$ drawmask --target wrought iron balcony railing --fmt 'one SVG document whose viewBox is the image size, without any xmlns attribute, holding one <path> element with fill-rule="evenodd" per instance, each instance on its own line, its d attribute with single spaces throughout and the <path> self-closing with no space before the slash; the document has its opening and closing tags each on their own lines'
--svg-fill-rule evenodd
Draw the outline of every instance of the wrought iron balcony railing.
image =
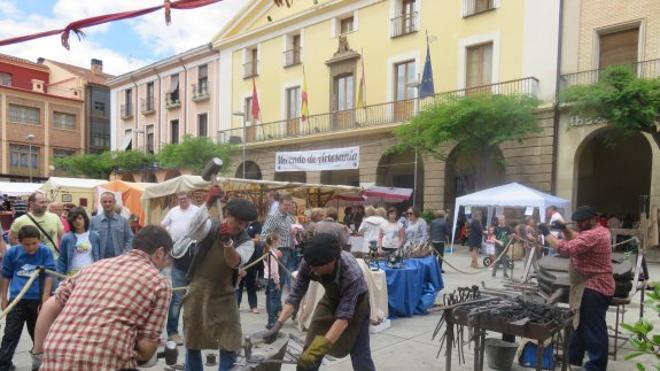
<svg viewBox="0 0 660 371">
<path fill-rule="evenodd" d="M 407 13 L 397 17 L 391 19 L 391 37 L 397 37 L 412 33 L 418 31 L 419 27 L 418 12 L 414 12 L 410 13 Z"/>
<path fill-rule="evenodd" d="M 299 48 L 294 48 L 286 51 L 284 52 L 285 58 L 285 67 L 296 65 L 301 63 L 301 60 L 302 48 L 298 47 Z"/>
<path fill-rule="evenodd" d="M 175 108 L 180 106 L 180 101 L 178 89 L 177 91 L 171 92 L 166 93 L 165 99 L 166 103 L 166 108 Z"/>
<path fill-rule="evenodd" d="M 249 78 L 253 77 L 258 76 L 258 60 L 254 60 L 246 63 L 243 65 L 244 69 L 244 73 L 243 77 L 245 78 Z"/>
<path fill-rule="evenodd" d="M 197 84 L 192 84 L 193 98 L 192 96 L 193 101 L 197 101 L 209 98 L 208 85 L 208 81 L 206 80 L 200 80 Z"/>
<path fill-rule="evenodd" d="M 565 88 L 577 85 L 589 85 L 597 83 L 604 69 L 593 69 L 595 70 L 590 70 L 567 74 L 562 75 L 560 79 L 560 88 Z M 660 77 L 660 59 L 654 59 L 652 60 L 642 61 L 621 66 L 629 68 L 640 78 L 649 79 Z"/>
<path fill-rule="evenodd" d="M 128 119 L 132 117 L 133 117 L 133 109 L 132 104 L 122 104 L 120 107 L 120 114 L 122 119 Z"/>
<path fill-rule="evenodd" d="M 148 97 L 144 98 L 141 99 L 141 112 L 144 116 L 145 115 L 151 114 L 155 112 L 154 99 L 153 95 L 152 97 Z"/>
<path fill-rule="evenodd" d="M 463 13 L 463 17 L 467 17 L 489 11 L 495 9 L 494 0 L 463 0 L 464 2 Z"/>
<path fill-rule="evenodd" d="M 420 106 L 423 110 L 427 106 L 449 100 L 453 97 L 469 95 L 485 95 L 492 94 L 513 95 L 517 94 L 524 95 L 536 96 L 538 89 L 538 79 L 531 77 L 476 87 L 440 93 L 434 96 L 423 99 L 417 104 L 416 99 L 409 99 L 372 105 L 361 108 L 356 108 L 313 115 L 305 118 L 299 117 L 260 124 L 247 124 L 245 128 L 239 127 L 218 132 L 218 142 L 238 144 L 245 142 L 252 143 L 337 132 L 409 122 L 417 113 Z"/>
</svg>

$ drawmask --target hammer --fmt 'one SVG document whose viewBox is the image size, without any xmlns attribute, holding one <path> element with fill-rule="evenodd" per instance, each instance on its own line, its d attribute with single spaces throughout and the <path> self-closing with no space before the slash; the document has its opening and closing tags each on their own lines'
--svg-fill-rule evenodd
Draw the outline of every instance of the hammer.
<svg viewBox="0 0 660 371">
<path fill-rule="evenodd" d="M 215 157 L 210 160 L 202 171 L 201 176 L 203 180 L 212 182 L 213 185 L 217 184 L 217 175 L 220 171 L 223 164 L 223 162 L 219 157 Z M 221 221 L 223 218 L 222 208 L 218 199 L 216 204 L 219 214 Z"/>
</svg>

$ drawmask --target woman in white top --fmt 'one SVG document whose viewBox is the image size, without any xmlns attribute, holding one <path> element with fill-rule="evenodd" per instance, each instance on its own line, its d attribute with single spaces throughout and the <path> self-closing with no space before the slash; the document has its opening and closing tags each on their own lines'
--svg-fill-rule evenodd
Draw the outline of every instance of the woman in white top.
<svg viewBox="0 0 660 371">
<path fill-rule="evenodd" d="M 394 208 L 389 208 L 387 216 L 387 221 L 380 225 L 380 231 L 378 247 L 382 250 L 395 250 L 401 247 L 405 238 L 403 226 L 397 221 L 397 210 Z"/>
<path fill-rule="evenodd" d="M 383 217 L 376 215 L 376 210 L 373 206 L 368 206 L 365 210 L 365 217 L 359 227 L 358 232 L 363 234 L 363 243 L 360 252 L 369 253 L 371 244 L 377 247 L 380 234 L 380 228 L 382 224 L 386 221 Z"/>
<path fill-rule="evenodd" d="M 421 213 L 419 209 L 415 207 L 410 207 L 407 212 L 408 221 L 407 225 L 405 229 L 405 242 L 413 244 L 420 244 L 424 243 L 428 241 L 428 227 L 426 221 L 421 217 Z"/>
<path fill-rule="evenodd" d="M 60 246 L 60 253 L 56 264 L 58 272 L 67 275 L 73 275 L 89 264 L 97 261 L 101 258 L 100 247 L 101 244 L 99 234 L 95 231 L 89 230 L 90 221 L 84 208 L 76 207 L 70 210 L 68 214 L 68 221 L 71 227 L 71 231 L 63 236 Z"/>
</svg>

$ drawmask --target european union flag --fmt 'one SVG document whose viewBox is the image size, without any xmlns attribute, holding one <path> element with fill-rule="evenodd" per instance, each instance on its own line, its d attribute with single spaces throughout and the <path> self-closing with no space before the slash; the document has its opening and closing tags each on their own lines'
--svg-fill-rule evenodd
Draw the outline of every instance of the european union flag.
<svg viewBox="0 0 660 371">
<path fill-rule="evenodd" d="M 429 45 L 427 40 L 427 54 L 423 74 L 421 83 L 420 88 L 420 99 L 421 99 L 435 95 L 432 68 Z"/>
</svg>

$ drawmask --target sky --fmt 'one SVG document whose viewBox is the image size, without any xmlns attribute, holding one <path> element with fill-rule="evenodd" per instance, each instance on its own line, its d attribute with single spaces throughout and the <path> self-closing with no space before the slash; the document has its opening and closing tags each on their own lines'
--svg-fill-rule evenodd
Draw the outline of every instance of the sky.
<svg viewBox="0 0 660 371">
<path fill-rule="evenodd" d="M 166 26 L 163 10 L 133 19 L 109 23 L 84 29 L 85 36 L 80 42 L 73 32 L 69 40 L 71 47 L 68 51 L 62 46 L 58 35 L 7 46 L 0 47 L 0 53 L 7 54 L 35 61 L 40 57 L 89 68 L 91 58 L 102 59 L 105 73 L 119 75 L 153 62 L 198 46 L 210 42 L 212 37 L 250 0 L 224 0 L 218 3 L 191 10 L 180 10 L 172 9 L 172 23 Z M 0 0 L 0 39 L 14 37 L 63 27 L 70 22 L 89 17 L 124 11 L 135 10 L 163 4 L 163 0 Z"/>
</svg>

